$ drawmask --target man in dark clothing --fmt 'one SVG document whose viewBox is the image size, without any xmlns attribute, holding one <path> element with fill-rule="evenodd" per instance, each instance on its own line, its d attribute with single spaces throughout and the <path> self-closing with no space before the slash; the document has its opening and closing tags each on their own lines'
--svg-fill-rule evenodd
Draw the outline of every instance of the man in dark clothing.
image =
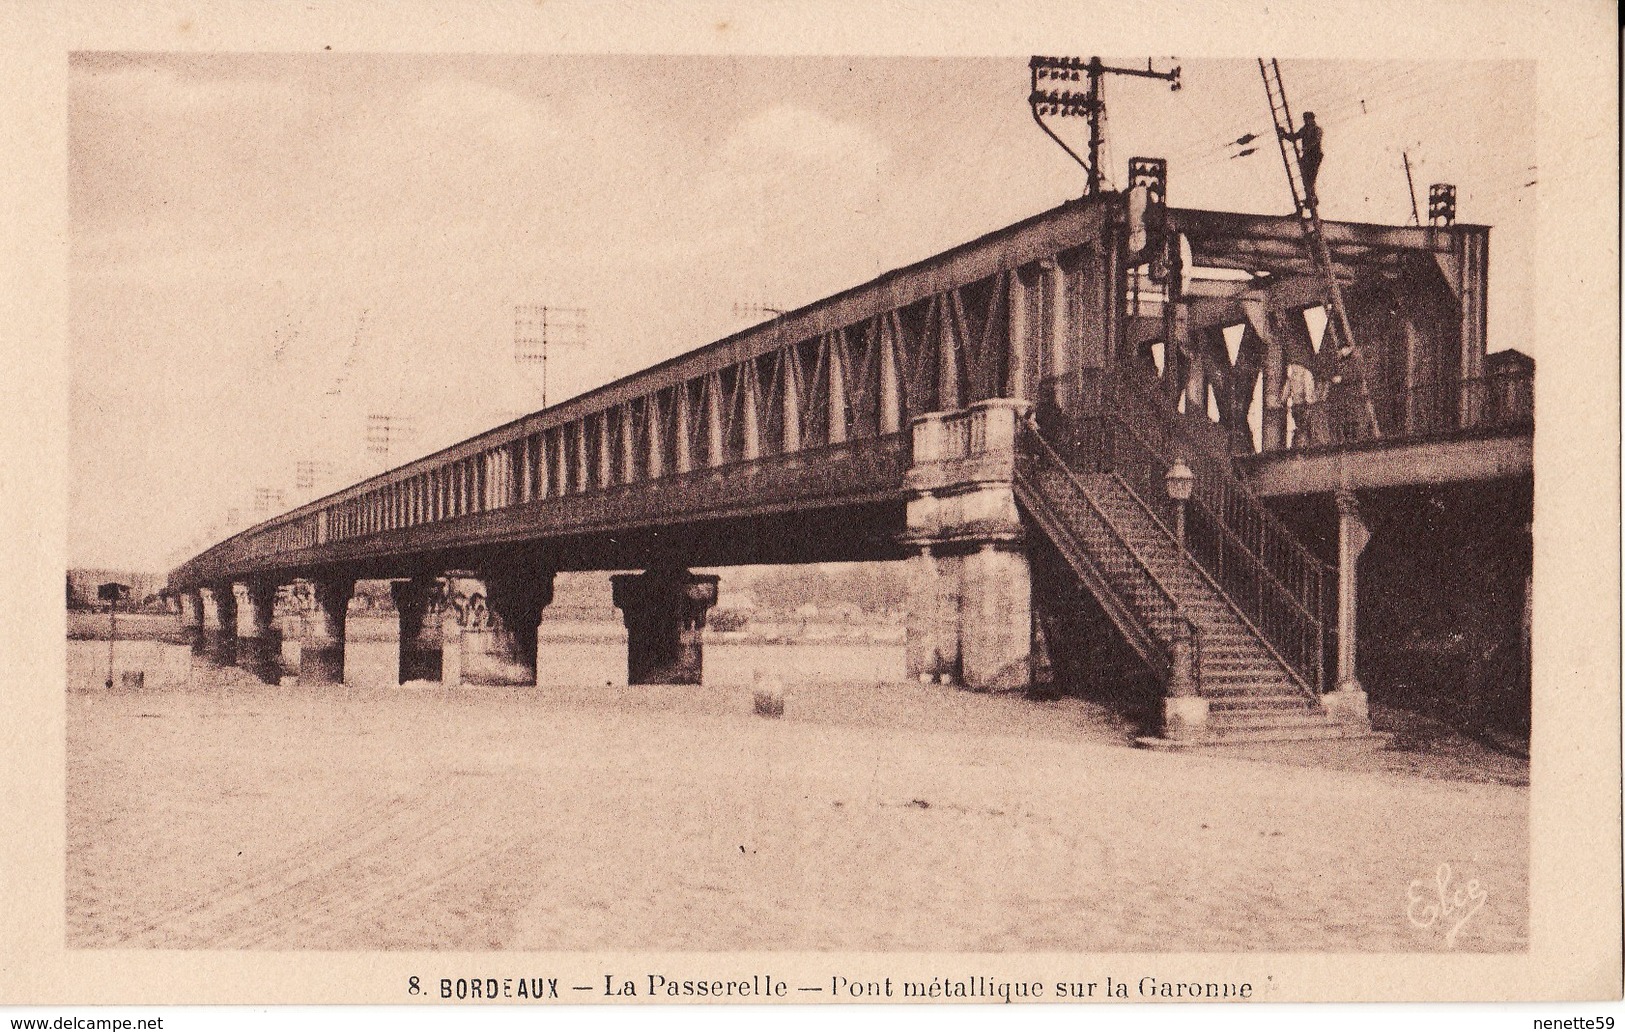
<svg viewBox="0 0 1625 1032">
<path fill-rule="evenodd" d="M 1303 114 L 1303 124 L 1296 133 L 1280 132 L 1281 138 L 1296 141 L 1299 145 L 1300 163 L 1307 202 L 1317 205 L 1316 182 L 1322 159 L 1322 130 L 1316 121 L 1314 113 L 1306 110 Z"/>
</svg>

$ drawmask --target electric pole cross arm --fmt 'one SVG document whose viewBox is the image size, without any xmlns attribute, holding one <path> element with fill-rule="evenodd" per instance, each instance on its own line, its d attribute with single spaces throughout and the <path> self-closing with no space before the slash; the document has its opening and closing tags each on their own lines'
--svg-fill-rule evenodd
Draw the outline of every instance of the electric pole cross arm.
<svg viewBox="0 0 1625 1032">
<path fill-rule="evenodd" d="M 1113 74 L 1169 81 L 1171 91 L 1180 89 L 1180 67 L 1167 72 L 1155 71 L 1149 59 L 1145 68 L 1127 68 L 1104 65 L 1098 56 L 1088 59 L 1034 55 L 1030 61 L 1032 84 L 1029 100 L 1035 123 L 1085 169 L 1088 177 L 1085 197 L 1094 197 L 1100 193 L 1103 178 L 1100 162 L 1102 128 L 1105 106 L 1101 86 L 1104 75 Z M 1045 123 L 1044 116 L 1074 117 L 1082 115 L 1089 119 L 1090 135 L 1087 159 L 1081 157 Z M 1088 84 L 1086 92 L 1046 88 L 1050 82 L 1080 82 L 1080 76 L 1085 77 Z"/>
</svg>

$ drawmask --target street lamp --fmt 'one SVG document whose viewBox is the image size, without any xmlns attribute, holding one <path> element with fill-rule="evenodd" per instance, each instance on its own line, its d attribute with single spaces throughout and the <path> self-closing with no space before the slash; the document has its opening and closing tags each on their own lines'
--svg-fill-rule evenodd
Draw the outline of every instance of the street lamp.
<svg viewBox="0 0 1625 1032">
<path fill-rule="evenodd" d="M 1186 505 L 1192 496 L 1196 477 L 1183 458 L 1178 457 L 1164 477 L 1166 493 L 1175 504 L 1175 535 L 1181 549 L 1185 547 L 1185 515 Z"/>
<path fill-rule="evenodd" d="M 108 603 L 110 620 L 109 631 L 108 672 L 105 684 L 108 691 L 113 688 L 115 662 L 114 645 L 116 638 L 116 609 L 118 601 L 128 599 L 131 593 L 130 586 L 110 581 L 100 585 L 98 589 L 98 599 Z"/>
</svg>

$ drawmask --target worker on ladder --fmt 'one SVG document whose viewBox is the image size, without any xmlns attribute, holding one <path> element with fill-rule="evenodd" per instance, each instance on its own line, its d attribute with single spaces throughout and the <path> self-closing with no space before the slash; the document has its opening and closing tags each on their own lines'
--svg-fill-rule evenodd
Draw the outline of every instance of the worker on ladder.
<svg viewBox="0 0 1625 1032">
<path fill-rule="evenodd" d="M 1312 111 L 1304 111 L 1302 126 L 1294 133 L 1278 128 L 1278 133 L 1283 140 L 1289 140 L 1298 144 L 1299 160 L 1307 204 L 1318 207 L 1318 197 L 1316 191 L 1316 182 L 1322 159 L 1322 131 Z"/>
</svg>

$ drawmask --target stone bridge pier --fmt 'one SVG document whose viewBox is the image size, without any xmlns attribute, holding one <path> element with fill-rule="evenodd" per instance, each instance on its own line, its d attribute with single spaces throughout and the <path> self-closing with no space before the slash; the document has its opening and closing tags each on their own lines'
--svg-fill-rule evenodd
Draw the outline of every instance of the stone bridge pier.
<svg viewBox="0 0 1625 1032">
<path fill-rule="evenodd" d="M 444 585 L 435 577 L 421 576 L 410 579 L 391 582 L 391 594 L 398 612 L 399 632 L 398 661 L 398 683 L 420 680 L 440 680 L 442 675 L 442 611 L 444 607 Z"/>
<path fill-rule="evenodd" d="M 538 628 L 543 612 L 553 597 L 554 571 L 516 566 L 484 571 L 458 569 L 439 577 L 423 576 L 393 583 L 392 592 L 400 620 L 399 681 L 430 680 L 451 687 L 466 684 L 528 685 L 537 683 Z"/>
<path fill-rule="evenodd" d="M 1031 580 L 1024 532 L 1013 491 L 1017 434 L 1030 405 L 1016 399 L 991 399 L 957 412 L 925 414 L 913 423 L 913 464 L 904 483 L 909 493 L 904 544 L 914 551 L 909 563 L 905 663 L 909 678 L 954 683 L 979 691 L 1026 688 L 1031 682 L 1033 643 Z"/>
<path fill-rule="evenodd" d="M 237 610 L 236 597 L 231 584 L 203 587 L 198 591 L 201 614 L 201 627 L 197 649 L 213 663 L 220 666 L 231 666 L 237 663 Z"/>
<path fill-rule="evenodd" d="M 278 585 L 274 581 L 256 580 L 236 583 L 232 587 L 236 603 L 236 660 L 239 667 L 270 683 L 278 683 L 281 675 L 281 633 L 275 622 L 274 608 Z"/>
<path fill-rule="evenodd" d="M 203 648 L 202 640 L 203 628 L 203 603 L 200 594 L 195 591 L 183 591 L 178 596 L 179 609 L 178 616 L 182 638 L 185 644 L 189 646 L 193 653 L 201 652 Z"/>
<path fill-rule="evenodd" d="M 496 570 L 451 573 L 447 575 L 441 625 L 442 679 L 444 684 L 529 685 L 537 683 L 538 657 L 538 629 L 545 607 L 552 602 L 554 574 L 551 570 L 528 570 L 521 567 L 506 567 Z"/>
<path fill-rule="evenodd" d="M 291 596 L 297 611 L 284 619 L 281 649 L 282 684 L 294 685 L 342 684 L 344 680 L 346 618 L 355 583 L 352 577 L 295 582 Z"/>
<path fill-rule="evenodd" d="M 622 574 L 611 577 L 613 604 L 621 609 L 628 634 L 628 684 L 701 684 L 703 672 L 703 631 L 708 611 L 717 602 L 719 577 L 715 575 L 696 575 L 684 569 L 652 569 L 640 574 Z"/>
</svg>

